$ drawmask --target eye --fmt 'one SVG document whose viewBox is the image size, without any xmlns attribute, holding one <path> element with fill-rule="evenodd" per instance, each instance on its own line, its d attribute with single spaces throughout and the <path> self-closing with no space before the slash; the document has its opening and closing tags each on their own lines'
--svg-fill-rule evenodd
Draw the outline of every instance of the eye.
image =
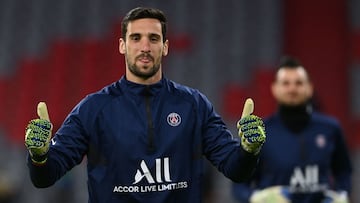
<svg viewBox="0 0 360 203">
<path fill-rule="evenodd" d="M 304 82 L 301 80 L 297 80 L 295 84 L 298 86 L 300 86 L 304 85 Z"/>
<path fill-rule="evenodd" d="M 290 84 L 290 82 L 286 80 L 284 81 L 283 81 L 280 83 L 284 86 L 289 86 Z"/>
<path fill-rule="evenodd" d="M 129 36 L 130 40 L 135 41 L 139 41 L 140 39 L 140 35 L 134 34 L 135 35 L 131 35 Z"/>
<path fill-rule="evenodd" d="M 151 42 L 155 43 L 159 41 L 160 41 L 160 36 L 158 35 L 151 35 L 149 38 Z"/>
</svg>

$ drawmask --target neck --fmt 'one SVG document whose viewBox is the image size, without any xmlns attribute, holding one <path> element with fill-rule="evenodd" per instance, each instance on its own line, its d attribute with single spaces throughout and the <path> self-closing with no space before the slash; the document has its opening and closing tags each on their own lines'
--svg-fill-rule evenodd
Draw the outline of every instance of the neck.
<svg viewBox="0 0 360 203">
<path fill-rule="evenodd" d="M 305 103 L 300 105 L 294 106 L 290 106 L 282 104 L 279 104 L 279 108 L 278 108 L 280 116 L 286 127 L 290 129 L 292 131 L 296 133 L 298 133 L 302 131 L 307 125 L 310 119 L 310 117 L 312 110 L 311 106 L 309 103 Z"/>
<path fill-rule="evenodd" d="M 132 73 L 127 69 L 126 72 L 126 79 L 131 82 L 144 85 L 149 85 L 157 83 L 161 80 L 162 76 L 161 68 L 155 75 L 154 75 L 150 77 L 146 78 L 145 77 L 141 77 L 137 76 Z"/>
</svg>

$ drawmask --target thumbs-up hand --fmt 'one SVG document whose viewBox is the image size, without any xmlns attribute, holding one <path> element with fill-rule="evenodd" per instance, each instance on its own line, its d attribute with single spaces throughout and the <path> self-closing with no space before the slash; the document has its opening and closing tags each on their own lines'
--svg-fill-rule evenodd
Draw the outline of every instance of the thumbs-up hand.
<svg viewBox="0 0 360 203">
<path fill-rule="evenodd" d="M 47 159 L 47 153 L 49 149 L 49 144 L 51 139 L 52 125 L 50 121 L 48 113 L 46 104 L 44 102 L 40 102 L 37 107 L 37 113 L 39 117 L 38 119 L 34 119 L 30 121 L 25 130 L 25 145 L 29 151 L 32 161 L 37 164 L 44 164 Z"/>
<path fill-rule="evenodd" d="M 254 103 L 252 99 L 248 98 L 245 102 L 241 118 L 237 123 L 238 133 L 240 137 L 241 142 L 241 146 L 242 146 L 244 150 L 255 155 L 259 153 L 266 139 L 265 127 L 263 122 L 261 118 L 252 114 L 254 109 Z"/>
</svg>

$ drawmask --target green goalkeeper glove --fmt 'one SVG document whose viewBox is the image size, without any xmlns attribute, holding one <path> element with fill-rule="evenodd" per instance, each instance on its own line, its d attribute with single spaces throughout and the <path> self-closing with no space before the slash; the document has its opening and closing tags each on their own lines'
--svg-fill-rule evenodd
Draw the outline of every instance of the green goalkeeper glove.
<svg viewBox="0 0 360 203">
<path fill-rule="evenodd" d="M 49 149 L 50 142 L 52 129 L 52 125 L 50 121 L 46 105 L 44 102 L 40 102 L 37 108 L 37 112 L 40 119 L 34 119 L 30 121 L 26 128 L 25 133 L 25 145 L 29 151 L 32 161 L 37 164 L 44 164 L 47 159 L 47 153 Z"/>
<path fill-rule="evenodd" d="M 244 105 L 243 113 L 242 114 L 241 118 L 238 122 L 237 125 L 238 131 L 243 149 L 248 152 L 256 155 L 259 153 L 262 146 L 265 142 L 266 139 L 265 126 L 261 118 L 257 116 L 250 114 L 253 112 L 254 106 L 252 99 L 247 99 Z"/>
<path fill-rule="evenodd" d="M 348 195 L 346 191 L 342 191 L 326 190 L 324 193 L 325 197 L 322 203 L 350 203 Z"/>
<path fill-rule="evenodd" d="M 250 197 L 249 203 L 289 203 L 291 202 L 290 198 L 290 194 L 289 190 L 285 187 L 279 186 L 272 186 L 261 190 L 255 191 Z"/>
</svg>

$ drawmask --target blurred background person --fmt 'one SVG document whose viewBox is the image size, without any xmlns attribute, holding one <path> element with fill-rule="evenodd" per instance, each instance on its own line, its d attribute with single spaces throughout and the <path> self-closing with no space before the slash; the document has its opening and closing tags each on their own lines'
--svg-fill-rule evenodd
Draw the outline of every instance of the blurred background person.
<svg viewBox="0 0 360 203">
<path fill-rule="evenodd" d="M 291 202 L 295 203 L 336 202 L 342 203 L 349 202 L 349 194 L 351 190 L 351 179 L 352 167 L 342 130 L 338 121 L 334 118 L 315 111 L 312 106 L 313 87 L 307 72 L 303 66 L 296 59 L 289 57 L 284 57 L 281 61 L 271 88 L 272 93 L 278 104 L 277 111 L 265 120 L 265 124 L 268 137 L 260 156 L 260 164 L 252 181 L 245 184 L 233 184 L 233 195 L 241 202 L 247 202 L 258 203 L 262 202 L 273 203 Z"/>
</svg>

